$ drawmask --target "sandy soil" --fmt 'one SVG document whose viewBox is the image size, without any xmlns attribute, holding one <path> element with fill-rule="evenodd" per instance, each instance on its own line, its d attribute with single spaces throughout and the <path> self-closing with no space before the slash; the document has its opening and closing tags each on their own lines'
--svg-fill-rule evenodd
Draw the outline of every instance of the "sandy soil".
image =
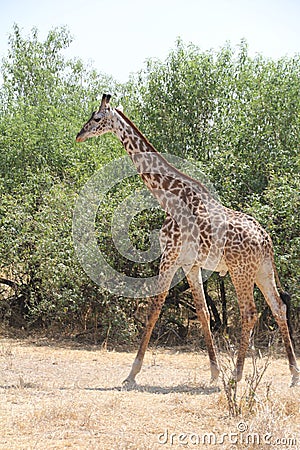
<svg viewBox="0 0 300 450">
<path fill-rule="evenodd" d="M 265 449 L 300 449 L 300 387 L 289 388 L 290 376 L 285 358 L 273 358 L 258 388 L 255 412 L 251 414 L 245 410 L 241 417 L 230 417 L 222 381 L 212 387 L 209 383 L 209 371 L 207 355 L 203 352 L 198 353 L 161 349 L 147 351 L 143 369 L 137 378 L 138 385 L 134 390 L 123 389 L 122 380 L 127 376 L 135 353 L 109 351 L 58 342 L 4 339 L 0 340 L 0 449 L 10 450 L 19 449 L 164 449 L 191 448 L 238 449 L 242 448 Z M 246 385 L 245 379 L 239 386 L 238 396 L 242 396 Z M 251 362 L 248 358 L 244 375 L 251 373 Z"/>
</svg>

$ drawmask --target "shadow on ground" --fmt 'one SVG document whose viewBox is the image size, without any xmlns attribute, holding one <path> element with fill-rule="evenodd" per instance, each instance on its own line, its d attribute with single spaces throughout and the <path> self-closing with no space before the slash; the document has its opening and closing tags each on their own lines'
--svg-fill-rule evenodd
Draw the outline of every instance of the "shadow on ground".
<svg viewBox="0 0 300 450">
<path fill-rule="evenodd" d="M 120 391 L 124 392 L 128 391 L 133 392 L 143 392 L 155 394 L 162 394 L 164 395 L 172 393 L 184 393 L 192 395 L 210 395 L 221 391 L 218 386 L 208 386 L 204 385 L 196 386 L 192 386 L 181 384 L 176 386 L 163 386 L 143 385 L 139 385 L 123 386 L 108 388 L 85 388 L 85 390 L 89 390 L 102 392 L 115 391 Z"/>
</svg>

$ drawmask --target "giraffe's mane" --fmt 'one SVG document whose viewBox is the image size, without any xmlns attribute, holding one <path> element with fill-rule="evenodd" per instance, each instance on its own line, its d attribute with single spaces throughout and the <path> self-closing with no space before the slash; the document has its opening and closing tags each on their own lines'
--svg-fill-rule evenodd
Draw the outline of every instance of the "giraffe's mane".
<svg viewBox="0 0 300 450">
<path fill-rule="evenodd" d="M 206 190 L 207 193 L 211 195 L 210 191 L 209 190 L 204 184 L 188 175 L 184 173 L 168 162 L 166 158 L 158 152 L 155 148 L 143 134 L 138 128 L 120 109 L 116 108 L 115 109 L 117 112 L 130 127 L 132 127 L 137 134 L 138 134 L 140 138 L 144 140 L 147 145 L 151 150 L 151 151 L 155 153 L 163 160 L 165 164 L 172 168 L 173 171 L 180 176 L 201 186 L 201 188 Z"/>
<path fill-rule="evenodd" d="M 155 148 L 143 134 L 138 128 L 120 109 L 116 108 L 116 110 L 118 113 L 125 121 L 127 123 L 133 128 L 140 137 L 144 140 L 148 147 L 150 147 L 153 152 L 158 153 L 159 153 Z"/>
</svg>

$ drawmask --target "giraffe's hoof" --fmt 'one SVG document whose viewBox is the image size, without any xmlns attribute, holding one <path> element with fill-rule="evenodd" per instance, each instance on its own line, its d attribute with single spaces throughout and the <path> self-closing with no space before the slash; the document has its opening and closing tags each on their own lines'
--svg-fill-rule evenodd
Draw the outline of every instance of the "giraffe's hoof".
<svg viewBox="0 0 300 450">
<path fill-rule="evenodd" d="M 212 367 L 211 365 L 211 377 L 210 384 L 214 384 L 217 381 L 219 376 L 220 370 L 218 366 L 213 365 Z"/>
<path fill-rule="evenodd" d="M 294 374 L 292 377 L 292 379 L 290 387 L 300 386 L 300 377 L 299 372 L 298 374 Z"/>
<path fill-rule="evenodd" d="M 235 382 L 237 382 L 241 381 L 243 372 L 242 371 L 241 369 L 237 368 L 235 368 L 232 374 L 232 377 Z"/>
<path fill-rule="evenodd" d="M 300 371 L 297 366 L 298 365 L 290 365 L 290 368 L 292 376 L 291 386 L 289 387 L 299 386 L 300 384 Z"/>
<path fill-rule="evenodd" d="M 125 379 L 122 383 L 123 387 L 130 389 L 135 388 L 137 384 L 135 380 L 136 379 L 129 378 L 129 377 Z"/>
<path fill-rule="evenodd" d="M 211 377 L 210 381 L 210 385 L 215 385 L 218 381 L 218 377 Z"/>
</svg>

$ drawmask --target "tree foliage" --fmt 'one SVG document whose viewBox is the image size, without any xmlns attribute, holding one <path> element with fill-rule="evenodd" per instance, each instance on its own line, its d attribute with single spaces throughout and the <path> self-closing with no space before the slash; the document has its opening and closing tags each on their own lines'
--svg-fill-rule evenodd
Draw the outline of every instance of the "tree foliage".
<svg viewBox="0 0 300 450">
<path fill-rule="evenodd" d="M 51 30 L 44 41 L 40 41 L 37 29 L 33 29 L 30 36 L 24 37 L 16 24 L 9 39 L 7 56 L 2 61 L 2 84 L 0 88 L 0 234 L 0 310 L 2 319 L 16 326 L 48 326 L 52 324 L 73 329 L 84 330 L 92 326 L 99 331 L 102 340 L 110 336 L 125 340 L 133 336 L 139 327 L 134 315 L 136 304 L 132 299 L 117 298 L 100 290 L 85 274 L 77 260 L 72 241 L 72 217 L 76 198 L 83 184 L 99 168 L 110 160 L 124 153 L 120 145 L 111 135 L 76 146 L 74 139 L 84 120 L 96 106 L 103 91 L 110 91 L 123 98 L 125 109 L 158 150 L 196 161 L 215 187 L 224 204 L 254 215 L 272 235 L 282 282 L 294 295 L 294 305 L 298 305 L 297 282 L 299 278 L 299 190 L 300 72 L 299 57 L 270 60 L 259 55 L 250 59 L 246 43 L 242 41 L 236 52 L 229 44 L 218 51 L 203 52 L 194 45 L 185 45 L 180 39 L 165 61 L 149 60 L 145 68 L 135 75 L 124 85 L 118 85 L 113 79 L 98 73 L 78 60 L 68 60 L 63 53 L 73 40 L 66 28 Z M 111 193 L 99 214 L 98 243 L 115 267 L 129 275 L 138 273 L 138 267 L 119 257 L 113 248 L 110 226 L 112 211 L 140 182 L 136 180 L 129 181 Z M 158 226 L 163 216 L 156 210 L 140 213 L 130 227 L 131 239 L 142 249 L 147 249 L 149 232 Z M 174 304 L 166 308 L 166 313 L 176 324 L 181 313 Z M 142 269 L 144 274 L 153 273 L 158 267 L 156 262 Z"/>
</svg>

